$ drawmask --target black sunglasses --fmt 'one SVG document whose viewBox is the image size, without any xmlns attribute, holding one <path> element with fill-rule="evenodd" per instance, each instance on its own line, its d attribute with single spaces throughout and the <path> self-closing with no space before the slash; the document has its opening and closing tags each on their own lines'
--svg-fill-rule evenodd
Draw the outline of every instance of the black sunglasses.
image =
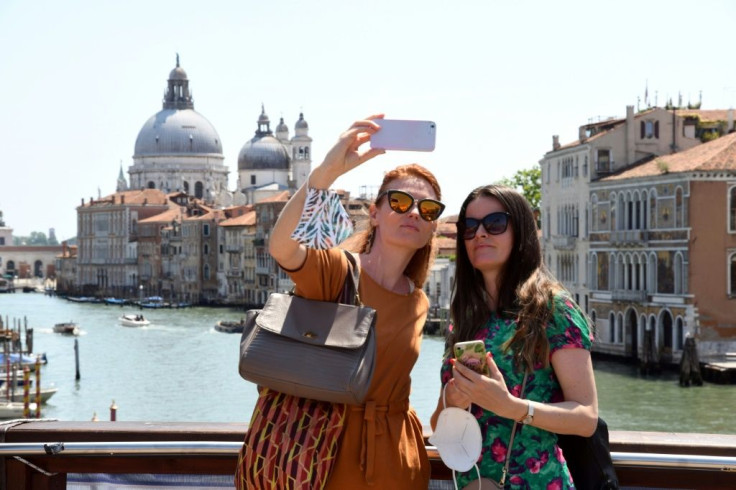
<svg viewBox="0 0 736 490">
<path fill-rule="evenodd" d="M 505 232 L 507 228 L 511 214 L 507 212 L 495 212 L 487 215 L 480 219 L 466 217 L 462 225 L 459 221 L 457 224 L 458 231 L 461 232 L 464 240 L 472 240 L 475 236 L 481 224 L 482 224 L 488 234 L 495 235 L 499 235 Z"/>
<path fill-rule="evenodd" d="M 415 198 L 410 194 L 406 192 L 398 190 L 391 189 L 381 192 L 376 199 L 376 204 L 385 195 L 387 195 L 389 207 L 395 212 L 401 214 L 409 212 L 412 208 L 415 202 Z M 419 213 L 422 219 L 426 221 L 434 221 L 438 219 L 446 207 L 442 202 L 432 199 L 426 198 L 416 201 Z"/>
</svg>

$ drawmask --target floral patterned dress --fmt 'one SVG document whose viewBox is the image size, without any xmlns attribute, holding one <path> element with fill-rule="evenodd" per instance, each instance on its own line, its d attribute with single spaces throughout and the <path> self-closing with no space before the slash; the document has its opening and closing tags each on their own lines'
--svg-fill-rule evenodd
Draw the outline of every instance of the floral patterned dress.
<svg viewBox="0 0 736 490">
<path fill-rule="evenodd" d="M 519 424 L 511 450 L 507 487 L 522 489 L 546 489 L 550 490 L 574 488 L 573 482 L 561 451 L 557 444 L 557 434 L 528 425 Z M 509 440 L 514 421 L 473 405 L 471 411 L 478 420 L 483 436 L 483 450 L 478 464 L 482 477 L 500 480 L 508 449 Z M 567 296 L 560 295 L 555 298 L 555 304 L 553 316 L 546 329 L 550 347 L 550 356 L 560 348 L 582 348 L 590 350 L 593 339 L 587 320 L 578 306 Z M 475 340 L 484 340 L 487 349 L 492 353 L 494 360 L 502 373 L 510 392 L 519 397 L 524 373 L 514 371 L 512 350 L 503 353 L 502 346 L 515 332 L 516 324 L 513 318 L 503 318 L 491 313 L 490 318 L 475 336 Z M 523 398 L 543 403 L 563 402 L 563 393 L 551 365 L 545 368 L 540 363 L 528 377 Z M 467 472 L 457 474 L 458 487 L 462 488 L 478 478 L 474 468 Z M 452 378 L 450 359 L 444 358 L 441 370 L 441 378 L 443 386 Z"/>
</svg>

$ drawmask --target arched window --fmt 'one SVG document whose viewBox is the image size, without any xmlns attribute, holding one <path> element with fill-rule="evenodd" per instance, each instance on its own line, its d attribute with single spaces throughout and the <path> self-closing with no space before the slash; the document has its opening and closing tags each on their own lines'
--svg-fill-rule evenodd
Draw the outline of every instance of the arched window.
<svg viewBox="0 0 736 490">
<path fill-rule="evenodd" d="M 729 265 L 728 269 L 729 273 L 729 295 L 732 297 L 736 297 L 736 253 L 732 253 L 729 258 Z"/>
<path fill-rule="evenodd" d="M 183 184 L 183 191 L 188 194 L 189 194 L 189 191 L 190 187 L 188 182 L 184 181 Z"/>
<path fill-rule="evenodd" d="M 203 270 L 204 281 L 205 280 L 209 280 L 210 278 L 210 268 L 209 264 L 205 264 Z"/>
<path fill-rule="evenodd" d="M 684 217 L 683 194 L 682 188 L 678 186 L 675 193 L 675 227 L 679 228 L 684 226 L 685 222 Z"/>
<path fill-rule="evenodd" d="M 674 294 L 683 294 L 683 273 L 684 271 L 682 254 L 678 252 L 675 254 L 674 265 Z"/>
<path fill-rule="evenodd" d="M 614 344 L 615 340 L 615 315 L 613 311 L 612 310 L 609 314 L 609 323 L 608 327 L 609 333 L 609 342 Z"/>
<path fill-rule="evenodd" d="M 199 199 L 203 198 L 204 194 L 204 187 L 202 182 L 200 181 L 199 181 L 195 183 L 195 197 Z"/>
<path fill-rule="evenodd" d="M 147 185 L 148 188 L 151 189 L 155 189 L 155 183 L 153 181 L 149 181 Z"/>
<path fill-rule="evenodd" d="M 736 186 L 730 187 L 729 194 L 729 232 L 736 233 Z"/>
<path fill-rule="evenodd" d="M 684 338 L 684 334 L 683 321 L 681 317 L 678 317 L 676 321 L 676 350 L 683 350 Z"/>
</svg>

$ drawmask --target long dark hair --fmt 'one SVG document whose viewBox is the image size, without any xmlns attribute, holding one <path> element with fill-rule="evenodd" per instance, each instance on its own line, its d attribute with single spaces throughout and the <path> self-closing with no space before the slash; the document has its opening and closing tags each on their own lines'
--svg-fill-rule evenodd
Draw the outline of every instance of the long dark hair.
<svg viewBox="0 0 736 490">
<path fill-rule="evenodd" d="M 459 341 L 472 340 L 477 331 L 486 323 L 491 313 L 488 303 L 483 275 L 470 263 L 465 242 L 462 237 L 467 207 L 471 202 L 480 197 L 496 198 L 511 216 L 509 225 L 513 234 L 513 244 L 511 253 L 499 276 L 497 307 L 497 314 L 515 319 L 517 324 L 516 334 L 503 346 L 513 350 L 517 367 L 524 364 L 530 368 L 540 362 L 547 367 L 549 360 L 549 345 L 545 332 L 545 326 L 551 317 L 555 293 L 564 289 L 543 264 L 537 225 L 533 211 L 527 200 L 515 189 L 498 185 L 489 185 L 475 188 L 463 202 L 458 219 L 458 233 L 456 253 L 456 270 L 451 303 L 453 330 L 448 339 L 448 347 Z"/>
<path fill-rule="evenodd" d="M 422 288 L 426 280 L 436 252 L 435 239 L 434 233 L 427 244 L 415 252 L 404 270 L 404 274 L 409 277 L 417 288 Z M 403 178 L 412 177 L 424 180 L 429 184 L 435 193 L 437 199 L 441 200 L 442 196 L 440 186 L 434 174 L 419 164 L 414 163 L 399 166 L 386 173 L 379 189 L 378 194 L 390 188 L 390 184 L 394 181 Z M 340 246 L 357 253 L 369 253 L 375 237 L 375 227 L 368 222 L 368 228 L 356 232 Z"/>
</svg>

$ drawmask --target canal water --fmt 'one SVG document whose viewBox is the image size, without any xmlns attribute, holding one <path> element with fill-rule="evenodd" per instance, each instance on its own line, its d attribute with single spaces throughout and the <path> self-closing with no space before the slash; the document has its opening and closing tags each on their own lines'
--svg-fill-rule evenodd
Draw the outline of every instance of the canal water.
<svg viewBox="0 0 736 490">
<path fill-rule="evenodd" d="M 34 352 L 46 352 L 48 364 L 42 367 L 42 385 L 54 384 L 59 390 L 42 409 L 42 417 L 73 421 L 91 420 L 95 414 L 101 420 L 108 420 L 113 400 L 117 408 L 117 421 L 136 421 L 247 422 L 256 400 L 255 386 L 241 379 L 237 370 L 239 335 L 216 332 L 213 325 L 220 320 L 239 320 L 243 312 L 228 308 L 147 309 L 142 311 L 152 323 L 147 328 L 122 327 L 117 319 L 123 314 L 141 312 L 133 307 L 108 306 L 101 304 L 80 304 L 36 293 L 0 294 L 0 315 L 4 321 L 27 318 L 28 326 L 34 328 Z M 718 433 L 736 434 L 733 411 L 736 406 L 736 387 L 708 383 L 701 387 L 680 388 L 675 373 L 667 373 L 657 377 L 641 377 L 633 366 L 597 359 L 594 363 L 601 415 L 612 430 Z M 420 359 L 414 368 L 411 401 L 424 425 L 428 423 L 439 393 L 439 367 L 444 344 L 440 337 L 424 337 Z M 80 380 L 75 380 L 75 338 L 52 333 L 53 324 L 67 321 L 78 322 L 81 332 L 78 338 Z"/>
</svg>

